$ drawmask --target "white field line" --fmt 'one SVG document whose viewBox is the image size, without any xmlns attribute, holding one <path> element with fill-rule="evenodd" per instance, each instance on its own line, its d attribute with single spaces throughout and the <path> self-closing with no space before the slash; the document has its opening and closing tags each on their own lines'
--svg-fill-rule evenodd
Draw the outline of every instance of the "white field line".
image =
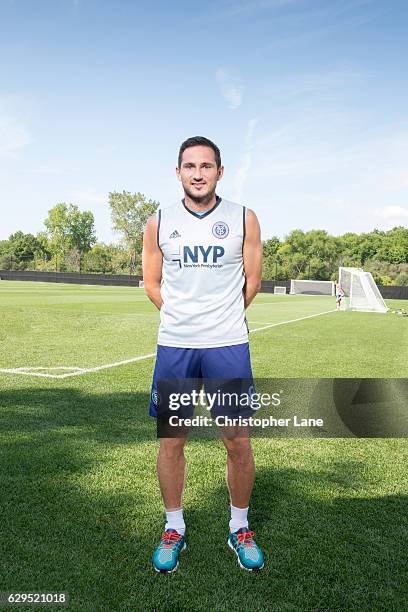
<svg viewBox="0 0 408 612">
<path fill-rule="evenodd" d="M 259 331 L 270 328 L 295 322 L 315 317 L 330 313 L 336 311 L 336 309 L 332 309 L 327 311 L 326 311 L 294 319 L 286 321 L 275 323 L 267 324 L 261 327 L 250 330 L 250 333 L 258 332 Z"/>
<path fill-rule="evenodd" d="M 327 297 L 333 298 L 334 296 L 311 295 L 307 295 L 303 294 L 298 296 L 296 295 L 291 295 L 289 299 L 289 294 L 279 296 L 279 301 L 267 302 L 259 302 L 251 304 L 251 308 L 255 307 L 272 306 L 276 306 L 277 304 L 281 304 L 285 303 L 286 304 L 291 303 L 293 306 L 293 298 L 300 297 L 326 298 Z"/>
<path fill-rule="evenodd" d="M 77 366 L 67 366 L 45 367 L 30 367 L 20 366 L 22 367 L 14 368 L 16 370 L 32 371 L 39 370 L 70 370 L 68 371 L 74 370 L 83 371 L 84 368 L 81 368 Z"/>
<path fill-rule="evenodd" d="M 260 321 L 250 320 L 247 319 L 247 323 L 250 325 L 257 324 L 268 324 L 268 323 L 264 321 Z"/>
<path fill-rule="evenodd" d="M 99 371 L 155 357 L 156 353 L 150 353 L 145 355 L 140 356 L 120 361 L 89 368 L 80 368 L 76 366 L 69 368 L 65 366 L 51 367 L 22 367 L 6 369 L 0 367 L 0 372 L 4 373 L 57 379 L 61 379 Z M 261 327 L 250 330 L 250 334 L 266 329 L 299 321 L 327 314 L 336 311 L 336 309 L 330 310 L 282 322 L 267 324 Z M 41 369 L 48 370 L 63 370 L 67 369 L 76 370 L 61 374 L 51 374 L 43 372 L 32 371 Z"/>
<path fill-rule="evenodd" d="M 153 357 L 157 354 L 155 353 L 148 354 L 120 361 L 89 368 L 77 368 L 73 371 L 63 374 L 52 374 L 40 372 L 33 372 L 31 368 L 14 368 L 8 369 L 0 368 L 0 372 L 6 373 L 10 373 L 47 378 L 62 379 L 111 368 L 135 362 Z M 69 369 L 65 367 L 59 366 L 60 367 L 36 368 L 37 369 L 53 370 L 60 369 Z"/>
</svg>

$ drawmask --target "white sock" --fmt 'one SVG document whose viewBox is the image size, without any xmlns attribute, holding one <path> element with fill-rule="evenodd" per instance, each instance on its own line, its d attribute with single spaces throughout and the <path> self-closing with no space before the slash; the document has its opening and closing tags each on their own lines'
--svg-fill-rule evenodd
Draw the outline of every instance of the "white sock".
<svg viewBox="0 0 408 612">
<path fill-rule="evenodd" d="M 235 507 L 231 504 L 231 519 L 229 523 L 230 532 L 232 533 L 243 527 L 248 528 L 248 521 L 247 517 L 248 513 L 248 508 L 241 508 Z"/>
<path fill-rule="evenodd" d="M 174 511 L 165 511 L 166 515 L 166 519 L 165 530 L 170 529 L 175 529 L 180 535 L 184 535 L 186 527 L 183 516 L 183 509 L 181 508 Z"/>
</svg>

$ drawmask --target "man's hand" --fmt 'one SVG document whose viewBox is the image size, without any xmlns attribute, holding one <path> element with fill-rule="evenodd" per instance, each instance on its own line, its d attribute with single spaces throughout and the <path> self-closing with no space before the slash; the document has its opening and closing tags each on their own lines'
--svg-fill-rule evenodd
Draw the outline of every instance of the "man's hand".
<svg viewBox="0 0 408 612">
<path fill-rule="evenodd" d="M 243 260 L 245 277 L 244 294 L 244 298 L 245 308 L 247 308 L 261 288 L 262 262 L 262 247 L 259 222 L 255 214 L 252 210 L 248 209 L 246 216 L 246 229 L 243 247 Z"/>
<path fill-rule="evenodd" d="M 156 216 L 150 216 L 147 222 L 144 235 L 142 259 L 143 267 L 143 271 L 144 289 L 149 298 L 156 306 L 160 310 L 163 303 L 160 290 L 162 274 L 163 255 L 158 245 L 157 238 L 157 232 L 158 226 Z"/>
</svg>

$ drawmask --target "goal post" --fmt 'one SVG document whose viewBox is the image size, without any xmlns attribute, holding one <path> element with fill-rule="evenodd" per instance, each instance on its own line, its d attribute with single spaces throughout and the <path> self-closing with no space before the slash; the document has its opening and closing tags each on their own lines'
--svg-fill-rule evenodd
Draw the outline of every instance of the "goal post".
<svg viewBox="0 0 408 612">
<path fill-rule="evenodd" d="M 291 279 L 290 294 L 295 295 L 295 294 L 310 295 L 335 295 L 335 287 L 334 282 L 330 281 L 296 279 Z"/>
<path fill-rule="evenodd" d="M 344 293 L 341 308 L 345 310 L 352 310 L 356 311 L 385 313 L 389 310 L 373 278 L 371 273 L 367 272 L 360 268 L 339 267 L 339 283 Z"/>
<path fill-rule="evenodd" d="M 279 286 L 275 286 L 274 289 L 274 294 L 277 295 L 286 295 L 286 287 Z"/>
</svg>

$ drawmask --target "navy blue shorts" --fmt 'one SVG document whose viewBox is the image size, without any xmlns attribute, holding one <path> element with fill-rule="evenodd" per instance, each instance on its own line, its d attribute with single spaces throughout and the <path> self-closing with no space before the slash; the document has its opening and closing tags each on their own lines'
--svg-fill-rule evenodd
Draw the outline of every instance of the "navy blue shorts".
<svg viewBox="0 0 408 612">
<path fill-rule="evenodd" d="M 237 345 L 203 349 L 170 347 L 158 345 L 150 399 L 150 416 L 157 418 L 169 414 L 169 392 L 190 393 L 194 390 L 199 391 L 204 384 L 205 392 L 216 393 L 221 384 L 221 391 L 228 393 L 240 392 L 246 394 L 252 394 L 254 390 L 253 385 L 253 377 L 250 358 L 249 342 Z M 226 407 L 215 401 L 211 409 L 212 416 L 223 414 L 246 417 L 251 415 L 255 412 L 251 406 L 234 405 Z M 193 415 L 195 406 L 190 404 L 177 408 L 177 415 L 187 419 Z"/>
</svg>

